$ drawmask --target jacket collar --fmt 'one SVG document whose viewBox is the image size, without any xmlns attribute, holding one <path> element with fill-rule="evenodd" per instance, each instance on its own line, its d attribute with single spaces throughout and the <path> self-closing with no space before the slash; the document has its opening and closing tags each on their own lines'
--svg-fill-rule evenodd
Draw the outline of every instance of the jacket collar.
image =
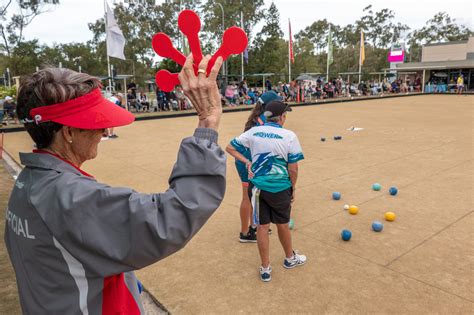
<svg viewBox="0 0 474 315">
<path fill-rule="evenodd" d="M 73 173 L 77 175 L 81 175 L 89 177 L 94 177 L 89 174 L 78 168 L 66 161 L 57 156 L 47 152 L 38 150 L 36 150 L 32 153 L 19 153 L 21 163 L 27 167 L 40 168 L 45 169 L 49 169 L 54 170 L 60 172 L 66 172 Z"/>
</svg>

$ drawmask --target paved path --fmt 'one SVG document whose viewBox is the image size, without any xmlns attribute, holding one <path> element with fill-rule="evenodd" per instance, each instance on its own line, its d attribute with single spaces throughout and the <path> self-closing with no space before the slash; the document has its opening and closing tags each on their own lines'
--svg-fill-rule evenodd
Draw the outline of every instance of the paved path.
<svg viewBox="0 0 474 315">
<path fill-rule="evenodd" d="M 13 185 L 13 180 L 9 173 L 7 172 L 2 160 L 0 158 L 0 215 L 1 213 L 0 222 L 0 236 L 1 234 L 0 246 L 0 314 L 20 314 L 20 308 L 15 276 L 14 271 L 11 265 L 4 242 L 3 237 L 5 226 L 5 210 L 7 206 L 7 202 Z"/>
</svg>

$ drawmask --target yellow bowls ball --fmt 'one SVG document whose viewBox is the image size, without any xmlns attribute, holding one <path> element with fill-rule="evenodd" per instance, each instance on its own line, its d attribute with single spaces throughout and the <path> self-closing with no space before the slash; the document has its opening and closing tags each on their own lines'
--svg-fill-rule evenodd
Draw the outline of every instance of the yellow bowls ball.
<svg viewBox="0 0 474 315">
<path fill-rule="evenodd" d="M 386 212 L 384 216 L 387 221 L 394 221 L 396 217 L 395 213 L 391 212 Z"/>
<path fill-rule="evenodd" d="M 358 213 L 359 212 L 359 208 L 358 207 L 354 205 L 350 205 L 348 211 L 350 214 L 354 215 Z"/>
</svg>

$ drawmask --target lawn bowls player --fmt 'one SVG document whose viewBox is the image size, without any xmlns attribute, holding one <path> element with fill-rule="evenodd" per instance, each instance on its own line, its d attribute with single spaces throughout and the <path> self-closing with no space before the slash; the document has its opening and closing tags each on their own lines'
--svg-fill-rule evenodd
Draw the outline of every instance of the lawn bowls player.
<svg viewBox="0 0 474 315">
<path fill-rule="evenodd" d="M 244 164 L 241 160 L 235 159 L 235 165 L 242 184 L 242 198 L 240 206 L 241 230 L 239 240 L 242 243 L 256 243 L 256 226 L 253 226 L 251 221 L 252 208 L 248 194 L 249 179 L 248 178 L 248 169 L 249 165 Z M 273 91 L 269 91 L 262 94 L 257 101 L 249 116 L 244 128 L 244 132 L 256 126 L 264 125 L 266 118 L 264 114 L 265 105 L 271 101 L 276 100 L 281 100 L 281 97 Z M 237 150 L 249 161 L 251 160 L 250 150 L 243 146 L 236 146 Z"/>
<path fill-rule="evenodd" d="M 134 121 L 134 115 L 107 100 L 101 94 L 99 80 L 89 75 L 65 69 L 50 68 L 39 71 L 23 80 L 18 94 L 18 113 L 37 148 L 33 153 L 20 153 L 20 158 L 25 167 L 15 183 L 7 208 L 5 241 L 16 275 L 22 311 L 27 314 L 144 314 L 136 278 L 133 271 L 157 262 L 182 248 L 200 229 L 219 206 L 224 196 L 226 164 L 225 154 L 217 144 L 217 132 L 222 111 L 216 77 L 223 60 L 218 58 L 208 78 L 205 70 L 210 57 L 201 60 L 197 77 L 192 67 L 192 57 L 188 57 L 179 77 L 184 90 L 199 115 L 198 127 L 192 136 L 184 139 L 179 149 L 178 156 L 169 180 L 170 187 L 165 193 L 145 194 L 126 188 L 113 187 L 98 182 L 80 168 L 84 162 L 95 158 L 104 129 L 126 125 Z"/>
<path fill-rule="evenodd" d="M 302 265 L 306 262 L 306 256 L 297 254 L 293 249 L 289 224 L 292 200 L 294 200 L 298 173 L 298 162 L 304 158 L 300 144 L 296 135 L 291 131 L 283 128 L 287 113 L 291 108 L 286 104 L 280 101 L 272 101 L 266 104 L 264 114 L 267 119 L 263 126 L 257 126 L 250 129 L 231 141 L 225 150 L 248 167 L 250 183 L 248 191 L 253 210 L 253 223 L 257 224 L 257 243 L 262 263 L 259 269 L 261 280 L 266 282 L 271 280 L 271 274 L 272 270 L 269 259 L 269 238 L 268 234 L 270 223 L 276 224 L 280 241 L 286 256 L 283 262 L 283 266 L 288 269 Z M 251 161 L 238 151 L 240 147 L 248 148 L 251 153 Z"/>
</svg>

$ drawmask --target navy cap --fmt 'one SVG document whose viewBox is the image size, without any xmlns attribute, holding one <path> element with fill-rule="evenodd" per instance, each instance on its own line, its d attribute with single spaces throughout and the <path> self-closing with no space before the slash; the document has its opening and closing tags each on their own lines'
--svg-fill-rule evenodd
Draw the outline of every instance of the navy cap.
<svg viewBox="0 0 474 315">
<path fill-rule="evenodd" d="M 280 101 L 274 100 L 276 101 L 272 101 L 265 105 L 265 111 L 264 113 L 265 117 L 269 118 L 281 116 L 283 113 L 287 112 L 292 111 L 291 107 L 287 104 Z"/>
</svg>

